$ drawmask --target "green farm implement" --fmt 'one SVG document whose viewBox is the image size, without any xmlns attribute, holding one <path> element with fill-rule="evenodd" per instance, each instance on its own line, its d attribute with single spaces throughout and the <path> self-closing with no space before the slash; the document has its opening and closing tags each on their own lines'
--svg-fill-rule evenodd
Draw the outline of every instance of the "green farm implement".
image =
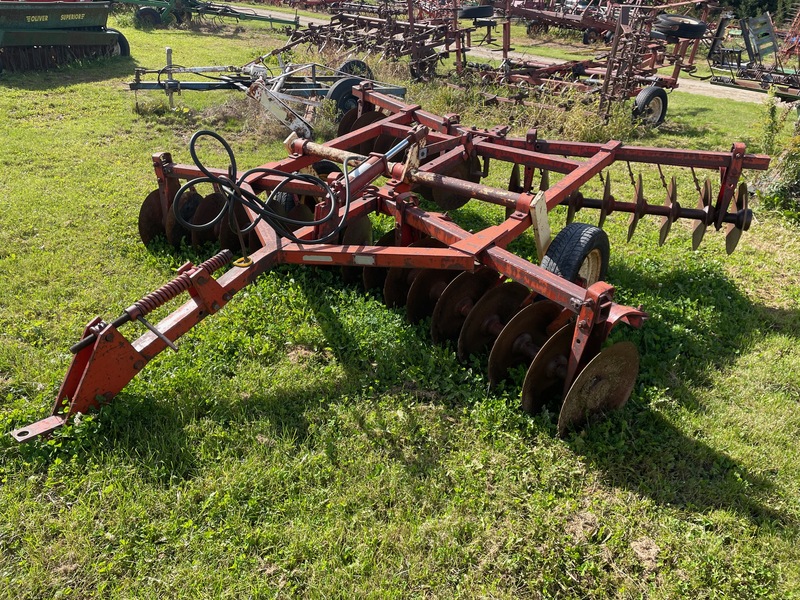
<svg viewBox="0 0 800 600">
<path fill-rule="evenodd" d="M 0 70 L 17 71 L 53 68 L 71 61 L 119 55 L 126 56 L 130 53 L 128 42 L 121 33 L 106 26 L 111 7 L 111 2 L 73 1 L 54 2 L 40 1 L 14 1 L 0 0 Z"/>
</svg>

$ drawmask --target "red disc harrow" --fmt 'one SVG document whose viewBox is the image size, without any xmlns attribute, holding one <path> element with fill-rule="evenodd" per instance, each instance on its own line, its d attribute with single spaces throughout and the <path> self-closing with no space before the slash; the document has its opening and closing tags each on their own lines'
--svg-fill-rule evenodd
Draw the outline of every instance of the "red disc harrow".
<svg viewBox="0 0 800 600">
<path fill-rule="evenodd" d="M 232 165 L 227 170 L 175 163 L 167 152 L 152 156 L 159 187 L 143 203 L 138 226 L 145 242 L 162 233 L 172 243 L 217 239 L 225 249 L 201 265 L 185 264 L 177 278 L 137 302 L 111 323 L 97 318 L 87 325 L 82 340 L 73 346 L 74 359 L 59 392 L 51 416 L 11 433 L 18 441 L 27 441 L 64 425 L 73 413 L 88 411 L 112 400 L 146 364 L 207 316 L 219 311 L 234 295 L 270 268 L 281 263 L 339 266 L 348 280 L 362 279 L 366 287 L 382 287 L 387 305 L 405 308 L 414 323 L 430 317 L 433 341 L 453 343 L 461 359 L 488 351 L 490 384 L 504 380 L 512 367 L 527 366 L 521 397 L 523 409 L 534 414 L 546 407 L 558 412 L 560 435 L 626 403 L 638 373 L 638 352 L 631 342 L 605 343 L 613 327 L 621 322 L 640 328 L 647 313 L 614 302 L 614 288 L 604 281 L 610 245 L 603 229 L 572 221 L 577 212 L 595 208 L 600 224 L 613 212 L 628 212 L 631 236 L 642 216 L 659 215 L 661 243 L 677 219 L 693 221 L 693 244 L 698 245 L 709 226 L 725 228 L 729 253 L 751 222 L 746 186 L 738 182 L 743 169 L 767 169 L 769 157 L 744 153 L 744 144 L 735 144 L 729 153 L 627 146 L 616 140 L 601 144 L 541 140 L 533 130 L 524 138 L 508 137 L 508 128 L 480 129 L 460 125 L 455 115 L 441 117 L 375 92 L 366 84 L 353 89 L 359 106 L 343 117 L 338 137 L 322 145 L 295 137 L 287 140 L 288 158 L 240 173 L 228 146 Z M 476 232 L 466 231 L 444 213 L 421 209 L 418 194 L 449 210 L 474 200 L 504 207 L 505 218 Z M 532 229 L 541 261 L 539 266 L 506 250 L 508 243 Z M 632 166 L 658 171 L 663 189 L 660 203 L 648 203 L 641 175 L 635 177 Z M 688 168 L 696 189 L 692 208 L 680 205 L 674 170 Z M 612 194 L 611 167 L 616 162 L 631 184 L 632 201 L 622 201 Z M 190 298 L 155 326 L 145 319 L 149 313 L 185 291 Z M 551 240 L 547 213 L 561 204 L 568 207 L 568 225 Z M 369 214 L 380 213 L 393 217 L 396 227 L 374 242 Z M 480 183 L 489 172 L 490 168 L 505 168 L 510 181 L 506 189 Z M 150 330 L 131 343 L 119 330 L 130 320 L 141 320 Z M 697 172 L 708 171 L 720 180 L 716 195 L 710 178 L 698 179 Z M 216 280 L 211 273 L 232 262 L 233 266 Z M 201 184 L 215 191 L 200 195 Z M 232 248 L 243 256 L 234 262 Z"/>
</svg>

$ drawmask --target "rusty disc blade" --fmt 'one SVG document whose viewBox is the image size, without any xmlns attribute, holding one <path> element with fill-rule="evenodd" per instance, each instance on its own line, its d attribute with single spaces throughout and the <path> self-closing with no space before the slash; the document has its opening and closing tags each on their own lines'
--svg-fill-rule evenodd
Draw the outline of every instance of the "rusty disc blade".
<svg viewBox="0 0 800 600">
<path fill-rule="evenodd" d="M 372 224 L 368 216 L 363 216 L 352 223 L 348 224 L 342 235 L 342 245 L 354 245 L 358 246 L 371 245 L 373 237 Z M 354 283 L 361 280 L 363 276 L 363 267 L 353 266 L 343 266 L 341 270 L 342 277 L 345 283 Z"/>
<path fill-rule="evenodd" d="M 434 342 L 442 344 L 449 340 L 457 340 L 467 315 L 482 296 L 491 288 L 500 282 L 500 275 L 495 271 L 487 267 L 483 267 L 473 272 L 463 272 L 453 279 L 439 298 L 434 308 L 431 321 L 431 334 Z"/>
<path fill-rule="evenodd" d="M 391 308 L 404 306 L 407 298 L 410 287 L 416 277 L 424 269 L 414 268 L 392 267 L 388 271 L 384 285 L 384 301 L 387 306 Z M 434 238 L 425 238 L 409 244 L 409 247 L 428 248 L 444 248 L 445 244 Z"/>
<path fill-rule="evenodd" d="M 561 404 L 566 373 L 573 336 L 574 324 L 570 323 L 563 327 L 547 340 L 537 354 L 527 371 L 521 394 L 522 408 L 526 413 L 537 416 L 546 405 L 553 403 Z"/>
<path fill-rule="evenodd" d="M 519 310 L 522 303 L 530 294 L 530 290 L 525 286 L 517 282 L 512 281 L 504 283 L 490 290 L 480 298 L 466 317 L 458 341 L 458 359 L 465 363 L 471 355 L 477 354 L 496 339 L 503 328 Z"/>
<path fill-rule="evenodd" d="M 345 135 L 353 130 L 352 126 L 358 117 L 358 108 L 353 108 L 344 114 L 339 122 L 337 130 L 337 138 Z"/>
<path fill-rule="evenodd" d="M 141 205 L 138 222 L 138 229 L 140 237 L 145 245 L 149 244 L 154 238 L 165 233 L 163 221 L 163 215 L 159 190 L 157 188 L 147 196 Z"/>
<path fill-rule="evenodd" d="M 226 212 L 220 222 L 219 240 L 220 248 L 235 251 L 241 251 L 241 245 L 238 234 L 230 227 L 230 213 Z M 237 202 L 234 207 L 234 212 L 236 220 L 240 229 L 246 227 L 248 224 L 246 212 L 241 204 Z M 247 241 L 247 236 L 244 236 L 245 241 Z"/>
<path fill-rule="evenodd" d="M 530 364 L 538 351 L 549 337 L 548 327 L 558 316 L 563 309 L 554 302 L 544 300 L 526 306 L 513 317 L 503 329 L 495 341 L 489 356 L 488 371 L 490 386 L 494 386 L 507 376 L 509 369 L 524 364 Z"/>
<path fill-rule="evenodd" d="M 165 221 L 165 231 L 167 240 L 173 247 L 178 248 L 182 240 L 189 237 L 190 232 L 178 222 L 174 212 L 177 210 L 185 222 L 191 222 L 195 212 L 203 198 L 196 192 L 191 189 L 182 194 L 176 206 L 173 200 L 173 205 L 167 213 Z"/>
<path fill-rule="evenodd" d="M 558 421 L 558 434 L 563 437 L 568 431 L 579 428 L 604 414 L 622 407 L 628 400 L 633 390 L 639 369 L 639 352 L 633 343 L 626 341 L 617 343 L 603 350 L 589 362 L 576 378 L 565 398 Z"/>
<path fill-rule="evenodd" d="M 365 112 L 352 123 L 351 131 L 355 131 L 364 127 L 372 124 L 385 118 L 387 116 L 378 111 Z M 358 154 L 367 155 L 372 152 L 375 145 L 376 139 L 381 136 L 374 135 L 363 142 L 352 148 L 352 151 Z M 377 129 L 375 133 L 377 134 Z"/>
<path fill-rule="evenodd" d="M 431 199 L 443 210 L 453 210 L 461 207 L 470 200 L 470 196 L 458 195 L 450 191 L 438 188 L 432 188 L 431 193 Z M 477 165 L 473 164 L 478 160 L 476 159 L 459 164 L 447 174 L 447 176 L 467 181 L 476 182 L 480 180 L 480 175 L 473 175 L 473 168 L 477 169 Z"/>
<path fill-rule="evenodd" d="M 383 289 L 388 269 L 384 267 L 370 267 L 363 269 L 363 275 L 362 279 L 365 290 L 368 290 L 376 288 Z M 379 238 L 375 244 L 377 246 L 395 246 L 395 230 L 391 229 Z"/>
<path fill-rule="evenodd" d="M 209 223 L 218 216 L 225 204 L 223 197 L 217 193 L 211 193 L 203 198 L 197 208 L 191 221 L 193 225 L 201 225 Z M 193 248 L 197 249 L 205 243 L 215 241 L 219 238 L 219 222 L 210 227 L 200 230 L 191 231 L 191 241 Z"/>
<path fill-rule="evenodd" d="M 412 283 L 409 290 L 406 303 L 406 317 L 412 323 L 417 323 L 432 314 L 437 301 L 447 286 L 460 272 L 454 270 L 432 269 L 426 269 L 419 273 Z"/>
</svg>

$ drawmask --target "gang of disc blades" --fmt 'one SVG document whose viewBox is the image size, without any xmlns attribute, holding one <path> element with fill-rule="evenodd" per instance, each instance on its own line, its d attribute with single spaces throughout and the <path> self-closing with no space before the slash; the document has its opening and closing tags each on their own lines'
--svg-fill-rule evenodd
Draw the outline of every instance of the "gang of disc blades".
<svg viewBox="0 0 800 600">
<path fill-rule="evenodd" d="M 522 303 L 530 294 L 530 290 L 525 286 L 517 282 L 509 281 L 488 291 L 477 302 L 467 316 L 462 327 L 458 342 L 458 358 L 465 363 L 471 355 L 480 353 L 485 347 L 496 339 L 501 330 L 518 311 Z"/>
<path fill-rule="evenodd" d="M 522 408 L 527 413 L 536 416 L 547 405 L 556 404 L 560 407 L 574 330 L 574 323 L 569 323 L 560 329 L 546 341 L 534 358 L 526 374 L 521 393 Z"/>
<path fill-rule="evenodd" d="M 410 323 L 417 323 L 432 314 L 437 301 L 449 283 L 458 275 L 460 271 L 440 269 L 426 269 L 419 273 L 412 283 L 409 290 L 406 303 L 406 316 Z"/>
<path fill-rule="evenodd" d="M 494 386 L 507 376 L 509 370 L 519 365 L 530 363 L 549 336 L 547 331 L 548 327 L 558 315 L 562 312 L 562 308 L 554 302 L 543 300 L 526 306 L 515 315 L 503 329 L 495 341 L 489 356 L 488 367 L 488 373 L 490 386 Z"/>
<path fill-rule="evenodd" d="M 443 344 L 449 340 L 457 340 L 467 315 L 472 309 L 476 302 L 491 288 L 499 283 L 500 275 L 492 269 L 487 267 L 482 267 L 473 272 L 464 272 L 455 277 L 445 289 L 435 305 L 431 321 L 431 335 L 434 343 Z"/>
</svg>

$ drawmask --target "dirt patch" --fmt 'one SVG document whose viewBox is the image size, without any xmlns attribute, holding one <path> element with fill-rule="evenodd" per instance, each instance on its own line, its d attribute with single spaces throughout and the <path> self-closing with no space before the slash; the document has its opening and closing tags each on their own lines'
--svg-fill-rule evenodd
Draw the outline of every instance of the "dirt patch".
<svg viewBox="0 0 800 600">
<path fill-rule="evenodd" d="M 653 572 L 657 567 L 657 559 L 660 550 L 653 540 L 648 537 L 643 537 L 631 543 L 631 547 L 638 559 L 644 567 L 646 572 Z"/>
</svg>

